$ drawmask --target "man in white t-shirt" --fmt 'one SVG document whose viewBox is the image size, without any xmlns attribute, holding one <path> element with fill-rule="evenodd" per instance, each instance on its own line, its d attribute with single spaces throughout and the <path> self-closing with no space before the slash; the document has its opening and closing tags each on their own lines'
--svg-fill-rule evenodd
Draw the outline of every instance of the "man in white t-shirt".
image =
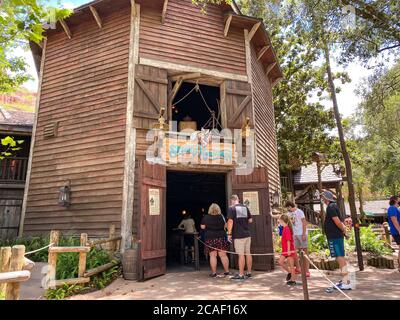
<svg viewBox="0 0 400 320">
<path fill-rule="evenodd" d="M 291 217 L 293 225 L 293 233 L 295 248 L 304 251 L 307 255 L 308 251 L 308 239 L 307 226 L 307 222 L 305 218 L 304 212 L 298 208 L 293 202 L 287 200 L 286 207 L 289 212 L 289 216 Z M 309 261 L 305 258 L 305 269 L 307 277 L 310 277 L 309 268 Z M 300 270 L 300 265 L 297 258 L 296 261 L 296 269 Z"/>
</svg>

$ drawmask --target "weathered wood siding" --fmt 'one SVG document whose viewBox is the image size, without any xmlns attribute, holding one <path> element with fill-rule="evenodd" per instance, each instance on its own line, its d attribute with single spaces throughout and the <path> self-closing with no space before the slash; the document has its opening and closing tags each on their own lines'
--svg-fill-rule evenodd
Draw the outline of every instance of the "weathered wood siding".
<svg viewBox="0 0 400 320">
<path fill-rule="evenodd" d="M 20 221 L 22 202 L 24 190 L 23 188 L 17 188 L 2 186 L 0 188 L 0 240 L 12 240 L 16 238 L 18 234 L 18 230 Z"/>
<path fill-rule="evenodd" d="M 140 57 L 170 62 L 183 65 L 239 74 L 246 75 L 246 62 L 243 30 L 237 30 L 231 29 L 228 37 L 224 37 L 224 16 L 221 7 L 213 5 L 207 6 L 207 14 L 201 13 L 200 8 L 192 4 L 190 0 L 169 0 L 165 23 L 161 24 L 159 11 L 143 8 L 141 13 L 140 32 Z"/>
<path fill-rule="evenodd" d="M 259 166 L 268 168 L 268 174 L 270 186 L 270 192 L 272 193 L 280 189 L 280 184 L 279 167 L 277 147 L 275 128 L 274 109 L 273 104 L 272 89 L 270 81 L 266 75 L 261 62 L 257 61 L 257 56 L 254 47 L 251 48 L 252 80 L 253 102 L 254 107 L 257 163 Z"/>
<path fill-rule="evenodd" d="M 130 21 L 130 3 L 125 10 L 103 16 L 103 29 L 99 29 L 94 19 L 89 19 L 74 27 L 70 27 L 73 36 L 70 41 L 64 33 L 53 34 L 48 38 L 36 138 L 33 154 L 33 159 L 24 230 L 24 234 L 34 234 L 46 232 L 52 229 L 58 229 L 65 233 L 88 232 L 90 236 L 105 235 L 110 225 L 114 224 L 119 228 L 121 219 L 127 98 Z M 66 180 L 71 180 L 72 204 L 68 209 L 57 206 L 59 190 Z M 58 121 L 58 134 L 55 138 L 43 139 L 44 126 Z"/>
</svg>

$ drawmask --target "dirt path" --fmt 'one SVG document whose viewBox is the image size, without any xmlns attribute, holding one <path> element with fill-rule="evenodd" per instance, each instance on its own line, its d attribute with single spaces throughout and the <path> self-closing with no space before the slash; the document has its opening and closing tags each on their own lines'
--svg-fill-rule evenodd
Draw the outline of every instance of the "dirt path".
<svg viewBox="0 0 400 320">
<path fill-rule="evenodd" d="M 285 299 L 294 300 L 303 299 L 302 288 L 300 284 L 294 287 L 288 287 L 284 281 L 284 274 L 278 270 L 267 273 L 255 272 L 254 278 L 239 283 L 226 278 L 210 279 L 207 270 L 197 272 L 172 272 L 165 275 L 142 283 L 129 281 L 119 278 L 108 287 L 103 290 L 83 295 L 79 295 L 71 298 L 86 300 L 98 299 L 111 300 L 138 300 L 142 299 L 161 300 L 173 299 L 192 300 L 202 300 L 215 299 L 220 300 L 239 299 L 264 300 L 262 299 L 281 300 Z M 356 290 L 346 292 L 353 299 L 400 299 L 400 273 L 396 270 L 383 270 L 367 267 L 364 271 L 356 273 L 357 285 Z M 309 293 L 311 299 L 342 300 L 346 298 L 336 291 L 330 294 L 324 292 L 330 284 L 315 270 L 311 270 L 312 277 L 309 281 Z M 339 278 L 337 273 L 331 273 L 327 276 L 336 282 Z"/>
<path fill-rule="evenodd" d="M 41 286 L 41 283 L 43 275 L 41 273 L 42 268 L 48 264 L 46 263 L 35 263 L 35 266 L 31 273 L 31 276 L 29 280 L 25 282 L 21 285 L 20 299 L 23 300 L 37 300 L 42 298 L 44 294 L 44 290 Z"/>
</svg>

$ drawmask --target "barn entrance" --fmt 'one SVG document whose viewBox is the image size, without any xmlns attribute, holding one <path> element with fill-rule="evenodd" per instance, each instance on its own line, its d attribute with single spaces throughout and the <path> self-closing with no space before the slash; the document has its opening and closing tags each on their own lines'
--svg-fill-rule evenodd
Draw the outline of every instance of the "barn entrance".
<svg viewBox="0 0 400 320">
<path fill-rule="evenodd" d="M 167 250 L 167 268 L 174 268 L 182 266 L 181 238 L 183 233 L 176 229 L 183 219 L 190 217 L 194 220 L 197 232 L 200 232 L 200 224 L 203 216 L 206 214 L 211 203 L 217 203 L 221 208 L 224 215 L 226 215 L 227 204 L 226 187 L 226 173 L 207 173 L 168 171 L 167 176 L 166 232 Z M 203 244 L 199 243 L 199 258 L 200 264 L 206 263 Z M 191 252 L 187 254 L 188 261 L 183 261 L 184 265 L 191 267 L 195 267 L 191 261 Z M 194 270 L 192 268 L 187 270 Z"/>
</svg>

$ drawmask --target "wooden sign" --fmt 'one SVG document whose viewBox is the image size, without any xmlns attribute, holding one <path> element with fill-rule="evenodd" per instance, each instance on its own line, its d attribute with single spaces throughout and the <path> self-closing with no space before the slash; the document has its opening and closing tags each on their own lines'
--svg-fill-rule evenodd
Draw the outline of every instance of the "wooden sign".
<svg viewBox="0 0 400 320">
<path fill-rule="evenodd" d="M 198 140 L 189 140 L 164 138 L 163 145 L 161 153 L 162 160 L 168 163 L 190 164 L 227 165 L 231 165 L 236 162 L 235 147 L 232 143 L 211 142 L 205 146 L 198 143 Z"/>
<path fill-rule="evenodd" d="M 259 200 L 258 191 L 254 191 L 252 192 L 243 192 L 243 204 L 247 206 L 249 208 L 251 215 L 258 215 L 260 214 L 259 205 Z"/>
<path fill-rule="evenodd" d="M 158 189 L 149 189 L 149 215 L 160 215 L 160 190 Z"/>
</svg>

